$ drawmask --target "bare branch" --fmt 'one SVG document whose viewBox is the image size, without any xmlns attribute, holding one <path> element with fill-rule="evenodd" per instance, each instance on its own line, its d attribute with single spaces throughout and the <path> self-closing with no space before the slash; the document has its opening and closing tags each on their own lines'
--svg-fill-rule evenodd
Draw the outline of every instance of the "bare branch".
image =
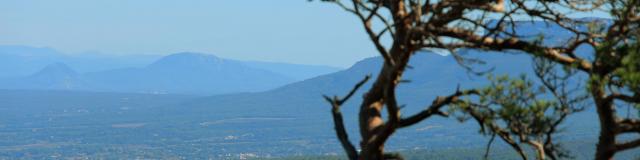
<svg viewBox="0 0 640 160">
<path fill-rule="evenodd" d="M 488 143 L 487 144 L 484 156 L 484 159 L 487 160 L 489 159 L 489 155 L 491 148 L 492 145 L 496 136 L 496 133 L 493 133 Z"/>
<path fill-rule="evenodd" d="M 349 140 L 348 133 L 347 133 L 344 125 L 342 113 L 340 112 L 340 108 L 342 104 L 346 102 L 350 97 L 354 95 L 357 90 L 362 86 L 370 79 L 370 75 L 366 75 L 364 79 L 357 83 L 354 87 L 345 97 L 341 99 L 334 95 L 334 99 L 327 96 L 323 96 L 332 106 L 332 113 L 334 124 L 334 128 L 336 131 L 337 136 L 349 158 L 349 159 L 354 160 L 358 159 L 358 154 L 356 149 L 353 144 Z"/>
<path fill-rule="evenodd" d="M 422 120 L 426 119 L 435 114 L 436 115 L 446 116 L 447 114 L 439 110 L 444 106 L 450 104 L 456 101 L 457 101 L 458 97 L 462 96 L 467 95 L 477 94 L 479 92 L 476 90 L 468 90 L 466 91 L 456 91 L 456 93 L 446 97 L 437 97 L 427 109 L 423 111 L 409 117 L 400 119 L 399 127 L 405 127 L 410 126 L 422 121 Z"/>
<path fill-rule="evenodd" d="M 353 144 L 349 141 L 348 133 L 346 131 L 343 120 L 343 117 L 338 107 L 333 107 L 332 112 L 333 119 L 334 123 L 334 128 L 336 131 L 337 136 L 341 144 L 348 156 L 350 160 L 357 160 L 358 158 L 358 154 L 356 149 Z"/>
<path fill-rule="evenodd" d="M 636 94 L 632 96 L 627 95 L 619 93 L 611 93 L 606 99 L 610 101 L 611 100 L 617 99 L 620 100 L 630 103 L 640 103 L 640 94 Z"/>
<path fill-rule="evenodd" d="M 360 1 L 354 0 L 353 1 L 354 12 L 356 15 L 361 21 L 364 27 L 366 32 L 380 54 L 385 60 L 385 63 L 389 64 L 393 66 L 395 63 L 390 54 L 380 41 L 379 37 L 373 30 L 372 26 L 372 22 L 370 18 L 371 16 L 366 17 L 361 13 L 360 8 L 362 6 Z"/>
<path fill-rule="evenodd" d="M 443 36 L 460 39 L 470 44 L 474 47 L 481 48 L 486 48 L 496 50 L 509 50 L 509 49 L 526 51 L 535 56 L 539 56 L 544 57 L 562 64 L 567 65 L 578 64 L 577 68 L 586 72 L 591 72 L 592 64 L 586 60 L 573 58 L 566 56 L 564 56 L 565 50 L 560 48 L 547 47 L 530 42 L 518 39 L 519 38 L 506 38 L 502 39 L 498 38 L 485 38 L 474 33 L 470 31 L 457 28 L 429 28 L 425 29 Z"/>
<path fill-rule="evenodd" d="M 638 147 L 640 147 L 640 139 L 636 139 L 636 140 L 631 141 L 619 144 L 616 144 L 615 148 L 617 152 L 622 151 Z"/>
<path fill-rule="evenodd" d="M 632 119 L 624 119 L 617 122 L 616 132 L 619 133 L 627 133 L 631 132 L 640 133 L 640 120 Z"/>
</svg>

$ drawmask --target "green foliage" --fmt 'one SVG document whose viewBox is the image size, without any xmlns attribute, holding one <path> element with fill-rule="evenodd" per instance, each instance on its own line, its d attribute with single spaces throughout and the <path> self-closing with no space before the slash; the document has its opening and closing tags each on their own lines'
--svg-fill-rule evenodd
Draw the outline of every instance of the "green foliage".
<svg viewBox="0 0 640 160">
<path fill-rule="evenodd" d="M 514 146 L 527 145 L 542 144 L 547 155 L 555 157 L 569 158 L 568 152 L 556 142 L 552 141 L 552 136 L 559 132 L 558 127 L 568 115 L 582 110 L 581 103 L 588 98 L 579 84 L 570 83 L 569 79 L 576 73 L 574 67 L 557 67 L 555 63 L 544 59 L 534 59 L 534 70 L 539 81 L 530 80 L 525 74 L 517 77 L 489 75 L 490 84 L 480 90 L 476 96 L 457 103 L 449 108 L 452 112 L 462 114 L 457 117 L 462 121 L 471 118 L 475 119 L 481 126 L 480 132 L 485 135 L 498 136 L 506 142 Z"/>
<path fill-rule="evenodd" d="M 520 132 L 524 132 L 530 136 L 541 136 L 545 131 L 549 130 L 550 124 L 558 118 L 556 115 L 563 111 L 559 103 L 555 101 L 541 98 L 547 91 L 544 87 L 536 85 L 523 74 L 517 78 L 511 78 L 507 76 L 488 76 L 492 82 L 490 85 L 482 89 L 479 98 L 479 102 L 476 108 L 480 112 L 484 114 L 483 117 L 488 121 L 500 121 L 506 125 L 506 128 Z"/>
<path fill-rule="evenodd" d="M 621 46 L 616 49 L 616 53 L 626 54 L 622 59 L 620 63 L 620 67 L 619 67 L 614 71 L 614 75 L 619 78 L 620 84 L 626 85 L 631 91 L 636 92 L 640 92 L 640 44 L 636 43 L 631 45 L 625 45 Z"/>
</svg>

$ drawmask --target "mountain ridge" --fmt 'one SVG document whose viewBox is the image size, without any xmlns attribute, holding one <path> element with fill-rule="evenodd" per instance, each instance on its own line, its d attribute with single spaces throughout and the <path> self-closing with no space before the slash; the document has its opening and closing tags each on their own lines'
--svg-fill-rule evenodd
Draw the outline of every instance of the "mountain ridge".
<svg viewBox="0 0 640 160">
<path fill-rule="evenodd" d="M 208 53 L 190 52 L 181 52 L 170 54 L 164 56 L 159 54 L 148 54 L 140 55 L 136 54 L 130 55 L 119 55 L 97 52 L 86 52 L 79 54 L 74 54 L 64 53 L 49 47 L 34 47 L 23 45 L 0 45 L 0 68 L 4 68 L 0 74 L 0 79 L 5 78 L 11 78 L 27 76 L 39 71 L 48 65 L 59 62 L 64 63 L 74 69 L 79 73 L 84 73 L 97 72 L 128 68 L 141 68 L 149 65 L 166 56 L 183 53 L 190 53 L 216 56 Z M 248 61 L 223 58 L 215 56 L 216 58 L 227 62 L 241 63 L 246 66 L 265 70 L 284 75 L 297 80 L 301 80 L 328 73 L 340 70 L 340 68 L 320 65 L 309 65 L 277 62 Z"/>
<path fill-rule="evenodd" d="M 0 88 L 15 89 L 47 89 L 99 91 L 145 93 L 162 93 L 197 94 L 201 95 L 220 94 L 239 92 L 253 92 L 267 90 L 298 80 L 289 75 L 273 72 L 269 70 L 250 66 L 242 61 L 221 58 L 211 54 L 192 52 L 180 52 L 162 57 L 145 66 L 119 68 L 102 71 L 80 73 L 73 70 L 70 66 L 63 62 L 55 62 L 47 65 L 30 75 L 4 79 L 4 86 L 0 84 Z M 306 76 L 313 76 L 321 72 L 315 72 Z M 62 81 L 60 77 L 66 77 Z"/>
</svg>

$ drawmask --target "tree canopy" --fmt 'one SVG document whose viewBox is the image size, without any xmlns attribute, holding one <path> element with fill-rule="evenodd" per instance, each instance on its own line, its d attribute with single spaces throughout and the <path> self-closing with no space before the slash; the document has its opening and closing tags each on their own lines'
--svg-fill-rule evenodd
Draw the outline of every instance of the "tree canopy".
<svg viewBox="0 0 640 160">
<path fill-rule="evenodd" d="M 455 114 L 460 120 L 473 119 L 481 126 L 481 133 L 491 137 L 490 144 L 497 137 L 506 142 L 521 155 L 524 160 L 528 158 L 521 145 L 533 146 L 537 159 L 556 159 L 569 156 L 552 137 L 558 131 L 557 126 L 573 113 L 581 111 L 586 107 L 594 107 L 598 114 L 593 123 L 601 123 L 595 158 L 601 160 L 613 159 L 615 153 L 640 146 L 640 139 L 623 142 L 617 139 L 619 135 L 627 133 L 640 134 L 640 122 L 639 118 L 619 116 L 615 109 L 626 106 L 638 107 L 640 102 L 640 43 L 637 39 L 640 35 L 640 0 L 476 0 L 472 1 L 446 0 L 433 1 L 429 0 L 322 0 L 334 4 L 355 15 L 373 44 L 385 62 L 377 77 L 367 77 L 359 83 L 344 97 L 325 97 L 333 106 L 332 110 L 337 136 L 350 159 L 402 159 L 402 155 L 386 152 L 383 146 L 396 130 L 424 121 L 434 115 L 445 116 Z M 470 58 L 457 53 L 462 49 L 472 49 L 505 53 L 514 51 L 529 55 L 535 61 L 534 70 L 537 77 L 489 76 L 492 81 L 486 88 L 457 89 L 455 93 L 437 98 L 421 112 L 404 116 L 396 99 L 396 87 L 403 81 L 402 76 L 412 55 L 423 50 L 445 50 L 470 72 L 478 74 L 491 74 L 481 71 L 476 71 L 473 64 L 483 63 L 478 59 Z M 368 79 L 374 79 L 373 85 L 367 90 L 359 109 L 360 151 L 350 141 L 344 127 L 340 108 Z M 546 34 L 530 35 L 519 29 L 520 23 L 539 22 L 559 27 L 570 34 L 564 38 Z M 607 19 L 571 17 L 579 13 L 605 15 Z M 584 74 L 588 78 L 575 80 L 575 74 Z M 547 39 L 553 39 L 554 43 L 549 43 Z M 444 111 L 445 106 L 449 107 L 448 112 Z M 388 114 L 383 117 L 383 109 Z"/>
</svg>

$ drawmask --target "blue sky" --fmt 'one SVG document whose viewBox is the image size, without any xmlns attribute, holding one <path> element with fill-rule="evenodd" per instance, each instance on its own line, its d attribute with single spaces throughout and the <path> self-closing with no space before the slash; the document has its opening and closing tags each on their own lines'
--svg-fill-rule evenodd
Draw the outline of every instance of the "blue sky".
<svg viewBox="0 0 640 160">
<path fill-rule="evenodd" d="M 0 5 L 0 44 L 23 45 L 54 48 L 64 52 L 79 54 L 89 51 L 116 54 L 167 54 L 185 51 L 191 51 L 212 53 L 222 57 L 247 60 L 259 60 L 309 64 L 319 64 L 346 67 L 361 59 L 377 55 L 374 49 L 371 45 L 356 18 L 331 4 L 301 0 L 276 0 L 272 1 L 260 0 L 247 1 L 215 0 L 193 0 L 187 1 L 165 0 L 103 0 L 99 1 L 75 0 L 1 0 Z"/>
<path fill-rule="evenodd" d="M 346 67 L 361 59 L 378 55 L 366 36 L 357 18 L 332 4 L 302 0 L 251 0 L 247 1 L 229 0 L 190 0 L 186 1 L 168 0 L 1 0 L 0 5 L 0 44 L 51 47 L 67 53 L 81 54 L 85 52 L 99 52 L 113 54 L 167 54 L 188 51 L 211 53 L 221 57 L 245 60 L 257 60 L 309 64 L 316 64 Z M 602 14 L 578 14 L 573 17 L 602 16 Z"/>
</svg>

